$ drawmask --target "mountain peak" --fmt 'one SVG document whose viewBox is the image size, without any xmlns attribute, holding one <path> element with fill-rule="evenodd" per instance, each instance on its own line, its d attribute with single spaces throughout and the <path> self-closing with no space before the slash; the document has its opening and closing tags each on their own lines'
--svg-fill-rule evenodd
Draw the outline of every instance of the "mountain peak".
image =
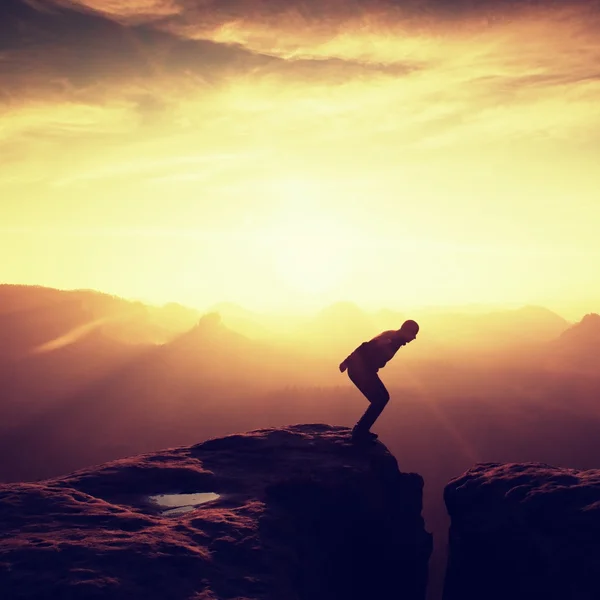
<svg viewBox="0 0 600 600">
<path fill-rule="evenodd" d="M 597 327 L 600 327 L 600 315 L 596 313 L 589 313 L 584 316 L 580 322 L 581 325 Z"/>
<path fill-rule="evenodd" d="M 561 341 L 569 341 L 569 340 L 581 342 L 592 341 L 596 341 L 600 342 L 600 315 L 594 313 L 590 313 L 583 316 L 582 320 L 572 326 L 563 333 L 561 337 Z"/>
</svg>

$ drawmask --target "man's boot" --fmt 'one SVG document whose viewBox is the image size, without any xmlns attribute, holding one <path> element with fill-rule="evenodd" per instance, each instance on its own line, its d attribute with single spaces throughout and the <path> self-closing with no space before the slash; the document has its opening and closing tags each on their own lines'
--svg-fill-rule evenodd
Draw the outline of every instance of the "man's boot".
<svg viewBox="0 0 600 600">
<path fill-rule="evenodd" d="M 378 435 L 367 430 L 362 429 L 355 426 L 352 430 L 352 441 L 356 443 L 373 443 L 378 439 Z"/>
</svg>

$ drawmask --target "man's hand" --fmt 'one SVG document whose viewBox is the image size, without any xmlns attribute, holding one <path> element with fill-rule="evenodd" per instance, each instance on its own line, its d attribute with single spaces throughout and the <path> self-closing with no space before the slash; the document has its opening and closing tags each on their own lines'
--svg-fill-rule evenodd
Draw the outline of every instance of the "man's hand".
<svg viewBox="0 0 600 600">
<path fill-rule="evenodd" d="M 347 367 L 346 361 L 345 360 L 339 365 L 339 369 L 341 373 L 342 373 L 346 371 Z"/>
</svg>

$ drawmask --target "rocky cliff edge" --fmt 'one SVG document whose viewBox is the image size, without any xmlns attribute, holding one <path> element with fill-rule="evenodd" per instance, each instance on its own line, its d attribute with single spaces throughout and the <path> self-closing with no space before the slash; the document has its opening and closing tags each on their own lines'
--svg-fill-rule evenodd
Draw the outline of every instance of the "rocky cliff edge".
<svg viewBox="0 0 600 600">
<path fill-rule="evenodd" d="M 171 449 L 107 463 L 59 478 L 30 483 L 0 485 L 0 588 L 7 599 L 25 599 L 196 600 L 244 599 L 277 600 L 393 599 L 424 600 L 431 543 L 421 516 L 423 480 L 419 475 L 400 472 L 395 459 L 380 442 L 362 449 L 349 443 L 349 429 L 324 425 L 299 425 L 278 429 L 266 429 L 207 441 L 194 446 Z"/>
</svg>

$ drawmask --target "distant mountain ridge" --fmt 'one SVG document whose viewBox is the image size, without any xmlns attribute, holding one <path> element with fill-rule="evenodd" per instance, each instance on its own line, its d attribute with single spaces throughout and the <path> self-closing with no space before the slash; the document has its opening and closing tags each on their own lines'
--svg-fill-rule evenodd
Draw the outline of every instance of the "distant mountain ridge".
<svg viewBox="0 0 600 600">
<path fill-rule="evenodd" d="M 582 320 L 564 331 L 559 338 L 553 341 L 550 346 L 551 363 L 554 367 L 564 370 L 570 370 L 593 374 L 600 373 L 600 314 L 591 313 L 584 316 Z"/>
<path fill-rule="evenodd" d="M 560 337 L 561 343 L 567 343 L 590 344 L 590 349 L 600 350 L 600 315 L 595 313 L 589 313 L 583 317 L 581 321 L 577 323 L 565 331 Z"/>
<path fill-rule="evenodd" d="M 427 309 L 404 312 L 392 309 L 368 311 L 351 302 L 336 302 L 311 315 L 296 316 L 258 313 L 231 302 L 222 302 L 211 307 L 209 313 L 219 313 L 224 326 L 252 339 L 286 343 L 291 347 L 297 341 L 325 354 L 350 351 L 355 345 L 378 334 L 382 330 L 399 328 L 406 318 L 416 319 L 421 325 L 419 349 L 415 353 L 429 352 L 441 344 L 453 347 L 469 345 L 496 348 L 520 344 L 546 343 L 556 339 L 570 327 L 571 323 L 559 315 L 543 307 L 531 306 L 486 312 L 437 312 Z M 8 348 L 10 341 L 24 347 L 47 342 L 68 330 L 97 319 L 106 319 L 101 328 L 107 335 L 123 341 L 142 343 L 163 343 L 195 327 L 203 312 L 175 303 L 157 307 L 90 290 L 65 291 L 42 287 L 0 285 L 0 347 Z"/>
<path fill-rule="evenodd" d="M 15 356 L 25 354 L 37 346 L 51 341 L 89 323 L 97 322 L 99 329 L 107 336 L 124 342 L 141 343 L 153 343 L 169 341 L 176 333 L 189 329 L 199 318 L 200 312 L 175 303 L 157 307 L 92 290 L 61 290 L 36 286 L 17 286 L 0 284 L 0 356 L 5 355 Z"/>
</svg>

